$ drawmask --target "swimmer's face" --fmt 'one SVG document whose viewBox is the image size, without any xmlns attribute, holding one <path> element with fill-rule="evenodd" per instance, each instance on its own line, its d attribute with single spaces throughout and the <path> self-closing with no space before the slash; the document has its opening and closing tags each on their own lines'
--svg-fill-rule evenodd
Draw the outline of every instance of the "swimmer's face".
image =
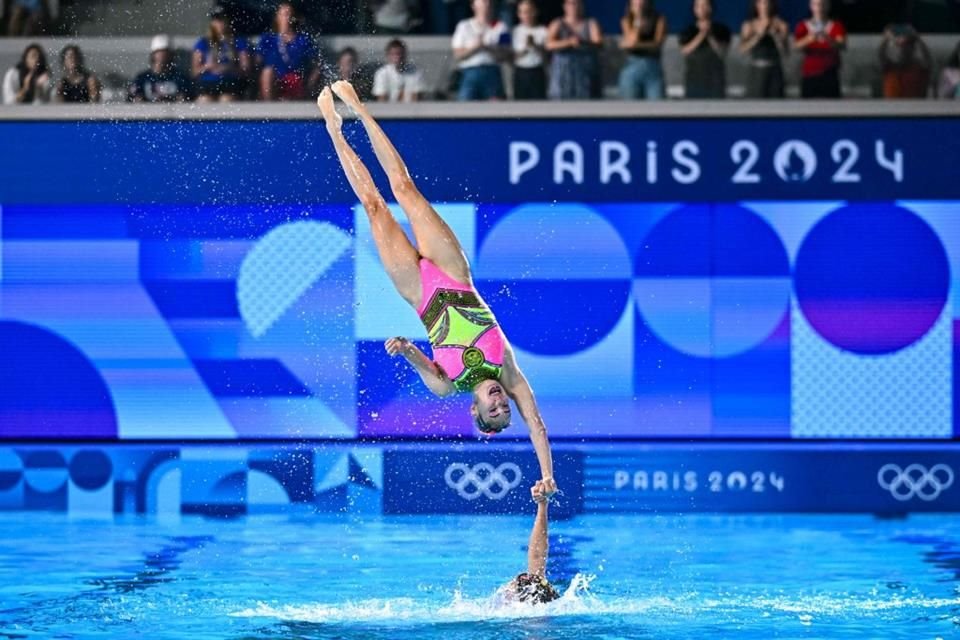
<svg viewBox="0 0 960 640">
<path fill-rule="evenodd" d="M 512 414 L 508 396 L 500 383 L 494 380 L 484 380 L 474 387 L 473 394 L 473 403 L 471 407 L 471 413 L 478 424 L 478 428 L 485 433 L 497 433 L 509 426 Z"/>
</svg>

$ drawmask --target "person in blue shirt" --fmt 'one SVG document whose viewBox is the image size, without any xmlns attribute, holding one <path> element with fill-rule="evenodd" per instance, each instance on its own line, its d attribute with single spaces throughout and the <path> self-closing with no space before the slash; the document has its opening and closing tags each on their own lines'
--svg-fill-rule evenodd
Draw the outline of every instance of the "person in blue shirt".
<svg viewBox="0 0 960 640">
<path fill-rule="evenodd" d="M 316 94 L 321 80 L 320 68 L 318 64 L 318 50 L 311 38 L 299 30 L 299 19 L 291 2 L 281 2 L 276 11 L 273 31 L 262 35 L 259 42 L 258 53 L 262 70 L 260 74 L 260 99 L 265 100 L 296 100 L 305 99 Z"/>
<path fill-rule="evenodd" d="M 196 42 L 192 56 L 191 71 L 196 86 L 198 102 L 231 101 L 241 98 L 246 90 L 251 68 L 251 59 L 246 39 L 234 35 L 227 15 L 222 8 L 215 6 L 212 11 L 207 35 Z"/>
</svg>

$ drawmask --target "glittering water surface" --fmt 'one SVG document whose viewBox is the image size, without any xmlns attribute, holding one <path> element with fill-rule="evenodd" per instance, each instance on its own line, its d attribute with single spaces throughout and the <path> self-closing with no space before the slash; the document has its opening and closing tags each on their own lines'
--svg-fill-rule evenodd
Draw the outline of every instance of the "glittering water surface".
<svg viewBox="0 0 960 640">
<path fill-rule="evenodd" d="M 699 516 L 590 516 L 552 524 L 550 576 L 565 587 L 563 598 L 546 606 L 500 605 L 494 595 L 498 586 L 523 569 L 530 517 L 395 517 L 259 516 L 221 522 L 201 519 L 89 521 L 48 514 L 0 514 L 0 637 L 293 638 L 457 638 L 708 638 L 950 638 L 960 636 L 960 524 L 946 516 L 925 516 L 890 522 L 862 516 L 709 517 Z"/>
</svg>

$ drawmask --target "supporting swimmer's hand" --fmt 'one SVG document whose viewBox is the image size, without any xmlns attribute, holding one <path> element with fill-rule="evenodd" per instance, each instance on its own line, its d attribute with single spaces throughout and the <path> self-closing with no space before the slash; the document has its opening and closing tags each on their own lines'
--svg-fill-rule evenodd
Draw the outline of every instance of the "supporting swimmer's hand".
<svg viewBox="0 0 960 640">
<path fill-rule="evenodd" d="M 549 499 L 544 490 L 544 483 L 542 480 L 536 482 L 531 488 L 531 497 L 533 501 L 539 504 L 548 502 Z"/>
<path fill-rule="evenodd" d="M 393 337 L 385 341 L 385 349 L 389 356 L 405 355 L 408 351 L 412 344 L 409 340 L 403 337 Z"/>
</svg>

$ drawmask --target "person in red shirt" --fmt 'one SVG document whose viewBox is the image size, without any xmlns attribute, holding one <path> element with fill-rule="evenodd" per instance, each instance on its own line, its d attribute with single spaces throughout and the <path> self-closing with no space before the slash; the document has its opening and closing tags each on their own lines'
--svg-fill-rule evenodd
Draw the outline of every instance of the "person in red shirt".
<svg viewBox="0 0 960 640">
<path fill-rule="evenodd" d="M 811 18 L 800 23 L 796 27 L 794 44 L 797 49 L 803 51 L 801 94 L 803 98 L 840 98 L 841 94 L 839 71 L 841 60 L 840 53 L 846 46 L 846 28 L 838 21 L 829 19 L 830 5 L 828 0 L 810 0 Z"/>
</svg>

